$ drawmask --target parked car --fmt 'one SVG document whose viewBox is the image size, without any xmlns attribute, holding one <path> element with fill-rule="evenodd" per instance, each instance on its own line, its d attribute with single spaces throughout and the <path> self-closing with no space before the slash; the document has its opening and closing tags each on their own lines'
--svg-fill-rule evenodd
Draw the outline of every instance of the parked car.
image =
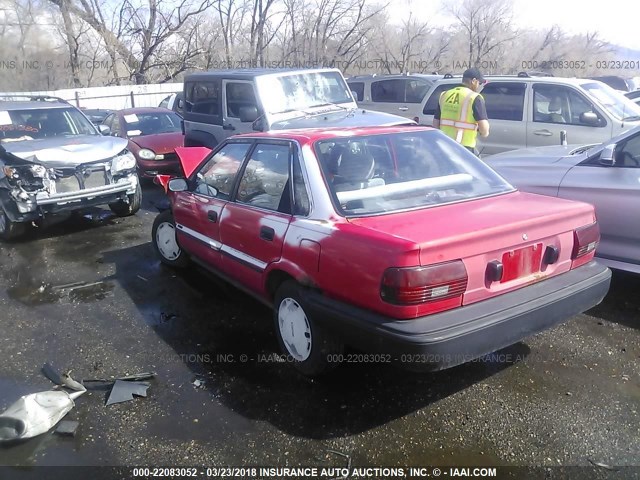
<svg viewBox="0 0 640 480">
<path fill-rule="evenodd" d="M 177 173 L 181 171 L 175 148 L 185 145 L 181 127 L 181 117 L 173 111 L 158 107 L 141 107 L 126 109 L 113 113 L 105 120 L 104 124 L 108 129 L 109 134 L 129 140 L 128 149 L 135 156 L 139 176 L 152 178 L 161 173 Z"/>
<path fill-rule="evenodd" d="M 625 94 L 625 96 L 633 102 L 639 105 L 640 105 L 640 90 L 635 90 Z"/>
<path fill-rule="evenodd" d="M 176 92 L 178 93 L 173 93 L 162 100 L 158 106 L 164 108 L 175 111 L 177 113 L 182 116 L 184 112 L 184 92 Z"/>
<path fill-rule="evenodd" d="M 107 204 L 115 214 L 122 216 L 133 215 L 140 208 L 142 195 L 135 169 L 135 158 L 127 149 L 127 141 L 119 138 L 102 136 L 99 130 L 77 108 L 65 101 L 54 97 L 38 97 L 34 99 L 20 100 L 15 95 L 9 100 L 0 100 L 0 214 L 0 238 L 4 240 L 15 238 L 25 231 L 26 226 L 53 214 L 81 209 L 86 207 Z"/>
<path fill-rule="evenodd" d="M 541 194 L 584 201 L 594 205 L 601 231 L 601 241 L 595 254 L 601 262 L 613 268 L 640 273 L 640 127 L 637 127 L 602 144 L 577 146 L 561 146 L 519 150 L 486 157 L 486 162 L 521 190 Z"/>
<path fill-rule="evenodd" d="M 594 80 L 571 78 L 530 76 L 526 71 L 516 76 L 488 76 L 481 93 L 484 98 L 491 127 L 491 134 L 485 138 L 478 138 L 478 149 L 483 156 L 520 148 L 553 145 L 561 145 L 563 130 L 566 134 L 567 143 L 576 144 L 606 141 L 619 134 L 640 124 L 640 107 L 606 85 Z M 431 125 L 441 93 L 461 82 L 460 76 L 436 81 L 424 98 L 420 124 Z"/>
<path fill-rule="evenodd" d="M 192 260 L 225 278 L 273 308 L 276 333 L 283 351 L 301 372 L 313 376 L 339 363 L 345 343 L 371 353 L 371 362 L 399 362 L 408 368 L 439 369 L 451 367 L 506 346 L 563 321 L 599 303 L 609 288 L 610 271 L 592 260 L 599 235 L 592 205 L 519 192 L 479 159 L 439 131 L 423 126 L 298 130 L 234 136 L 203 157 L 202 149 L 178 149 L 186 177 L 180 178 L 158 177 L 167 190 L 172 208 L 161 213 L 154 221 L 151 241 L 163 264 L 183 268 Z"/>
<path fill-rule="evenodd" d="M 427 74 L 405 74 L 383 75 L 374 74 L 357 76 L 347 79 L 348 86 L 354 94 L 359 107 L 403 116 L 413 120 L 419 119 L 422 111 L 421 105 L 425 95 L 436 80 L 444 78 L 452 78 L 451 75 Z"/>
<path fill-rule="evenodd" d="M 612 75 L 606 75 L 604 76 L 595 76 L 590 78 L 604 83 L 616 90 L 624 93 L 635 89 L 633 80 L 625 78 L 620 76 Z"/>
<path fill-rule="evenodd" d="M 375 125 L 392 125 L 416 123 L 403 117 L 359 109 L 341 72 L 337 69 L 243 69 L 239 70 L 217 70 L 186 75 L 184 83 L 185 101 L 184 122 L 185 146 L 200 146 L 212 148 L 226 138 L 234 134 L 297 128 L 340 127 Z"/>
<path fill-rule="evenodd" d="M 81 111 L 93 124 L 97 126 L 103 123 L 105 119 L 112 111 L 108 109 L 86 109 L 82 108 Z"/>
</svg>

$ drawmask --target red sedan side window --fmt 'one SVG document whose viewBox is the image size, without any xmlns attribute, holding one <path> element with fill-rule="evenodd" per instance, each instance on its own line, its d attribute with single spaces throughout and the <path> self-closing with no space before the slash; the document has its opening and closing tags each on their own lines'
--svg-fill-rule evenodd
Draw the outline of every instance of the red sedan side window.
<svg viewBox="0 0 640 480">
<path fill-rule="evenodd" d="M 229 197 L 239 169 L 251 145 L 250 143 L 230 143 L 225 146 L 214 155 L 198 172 L 196 176 L 196 187 L 194 192 L 202 195 L 225 198 Z"/>
<path fill-rule="evenodd" d="M 284 213 L 290 213 L 289 171 L 290 155 L 290 145 L 276 144 L 258 144 L 254 150 L 242 176 L 237 195 L 237 202 L 252 205 L 267 209 L 280 211 Z"/>
</svg>

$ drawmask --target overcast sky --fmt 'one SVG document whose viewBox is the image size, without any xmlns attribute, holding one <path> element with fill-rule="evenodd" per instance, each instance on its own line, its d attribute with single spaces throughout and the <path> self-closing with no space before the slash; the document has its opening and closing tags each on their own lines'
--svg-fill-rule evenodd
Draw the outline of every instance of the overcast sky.
<svg viewBox="0 0 640 480">
<path fill-rule="evenodd" d="M 582 33 L 598 31 L 602 39 L 618 45 L 633 49 L 640 49 L 640 36 L 638 32 L 640 21 L 637 14 L 640 10 L 636 1 L 624 0 L 607 0 L 603 2 L 588 2 L 584 0 L 514 0 L 514 19 L 518 27 L 529 28 L 547 28 L 557 23 L 565 31 L 569 33 Z M 434 24 L 444 25 L 448 21 L 438 13 L 449 0 L 391 0 L 390 10 L 393 20 L 407 16 L 407 3 L 409 3 L 414 14 L 426 18 L 432 18 Z"/>
</svg>

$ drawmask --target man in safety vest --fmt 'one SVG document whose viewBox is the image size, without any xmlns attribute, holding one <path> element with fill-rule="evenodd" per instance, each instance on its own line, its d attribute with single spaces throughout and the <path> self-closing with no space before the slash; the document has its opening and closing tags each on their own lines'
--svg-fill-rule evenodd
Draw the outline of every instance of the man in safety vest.
<svg viewBox="0 0 640 480">
<path fill-rule="evenodd" d="M 483 137 L 488 137 L 490 128 L 484 100 L 478 92 L 486 82 L 480 71 L 476 68 L 470 68 L 463 73 L 462 84 L 441 94 L 434 118 L 433 126 L 439 129 L 475 154 L 478 154 L 475 148 L 478 133 Z"/>
</svg>

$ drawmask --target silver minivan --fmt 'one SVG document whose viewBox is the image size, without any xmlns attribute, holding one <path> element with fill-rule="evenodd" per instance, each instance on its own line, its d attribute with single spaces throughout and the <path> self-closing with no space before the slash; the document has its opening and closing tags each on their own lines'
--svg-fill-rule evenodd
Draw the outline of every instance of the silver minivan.
<svg viewBox="0 0 640 480">
<path fill-rule="evenodd" d="M 404 117 L 359 109 L 341 72 L 337 69 L 240 69 L 236 70 L 221 70 L 187 74 L 184 83 L 184 122 L 185 146 L 201 146 L 212 148 L 229 136 L 236 134 L 283 129 L 416 124 Z"/>
<path fill-rule="evenodd" d="M 481 154 L 487 155 L 515 149 L 560 144 L 564 141 L 569 144 L 601 143 L 640 124 L 640 107 L 612 88 L 598 81 L 586 79 L 553 77 L 538 77 L 521 74 L 517 76 L 488 76 L 481 93 L 485 101 L 491 129 L 488 138 L 479 138 L 477 147 Z M 436 81 L 425 97 L 418 123 L 431 126 L 441 93 L 461 83 L 460 76 Z"/>
</svg>

